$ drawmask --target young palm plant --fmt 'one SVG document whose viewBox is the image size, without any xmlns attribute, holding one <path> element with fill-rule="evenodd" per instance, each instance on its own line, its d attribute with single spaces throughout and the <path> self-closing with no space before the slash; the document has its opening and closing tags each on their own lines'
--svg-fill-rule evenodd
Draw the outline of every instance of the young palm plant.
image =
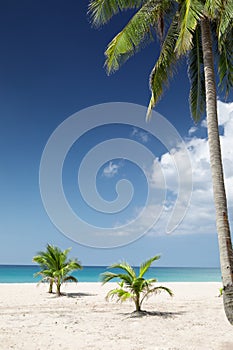
<svg viewBox="0 0 233 350">
<path fill-rule="evenodd" d="M 123 302 L 129 299 L 133 300 L 135 307 L 135 312 L 142 312 L 142 304 L 144 300 L 153 294 L 158 293 L 163 290 L 167 292 L 171 296 L 173 295 L 172 291 L 168 288 L 161 286 L 154 286 L 153 283 L 157 282 L 156 278 L 145 279 L 144 276 L 150 267 L 153 261 L 158 260 L 161 256 L 154 256 L 154 257 L 141 264 L 138 276 L 136 274 L 135 269 L 125 262 L 113 264 L 108 269 L 119 269 L 123 272 L 115 273 L 108 271 L 102 274 L 101 278 L 103 283 L 104 284 L 116 278 L 122 281 L 118 282 L 119 288 L 113 289 L 108 293 L 106 298 L 108 299 L 112 297 L 117 296 L 119 301 Z"/>
<path fill-rule="evenodd" d="M 34 275 L 33 277 L 42 276 L 42 281 L 46 281 L 49 282 L 49 293 L 52 293 L 53 284 L 57 285 L 56 286 L 56 290 L 57 296 L 61 296 L 61 287 L 62 283 L 69 281 L 76 282 L 78 281 L 74 276 L 70 275 L 71 272 L 78 269 L 82 269 L 80 262 L 76 259 L 72 259 L 67 260 L 67 256 L 71 248 L 62 251 L 57 247 L 48 244 L 46 250 L 47 251 L 40 251 L 37 255 L 33 257 L 33 261 L 40 265 L 41 270 Z"/>
<path fill-rule="evenodd" d="M 99 26 L 105 24 L 115 15 L 122 11 L 129 9 L 135 9 L 134 14 L 127 24 L 113 39 L 109 44 L 105 53 L 106 57 L 106 65 L 108 73 L 116 71 L 128 58 L 136 53 L 157 35 L 161 41 L 160 53 L 150 76 L 151 97 L 147 117 L 150 117 L 152 108 L 156 105 L 182 57 L 186 56 L 190 83 L 190 107 L 193 118 L 197 123 L 206 110 L 208 138 L 213 187 L 220 258 L 223 287 L 223 297 L 225 312 L 229 322 L 233 325 L 233 255 L 224 180 L 218 127 L 216 78 L 218 78 L 220 90 L 225 90 L 226 97 L 232 91 L 233 81 L 233 4 L 232 0 L 120 0 L 90 0 L 89 9 L 94 25 Z"/>
</svg>

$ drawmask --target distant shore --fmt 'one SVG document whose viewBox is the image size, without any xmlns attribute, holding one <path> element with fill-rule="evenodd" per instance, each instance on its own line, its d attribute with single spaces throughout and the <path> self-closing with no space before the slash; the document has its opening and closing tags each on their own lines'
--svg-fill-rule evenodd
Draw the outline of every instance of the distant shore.
<svg viewBox="0 0 233 350">
<path fill-rule="evenodd" d="M 0 310 L 1 314 L 0 323 L 0 342 L 2 350 L 16 349 L 29 350 L 52 350 L 57 348 L 63 350 L 71 350 L 75 349 L 84 350 L 169 350 L 177 349 L 186 350 L 206 349 L 221 350 L 233 349 L 233 328 L 228 322 L 225 316 L 222 303 L 222 298 L 218 296 L 221 283 L 217 282 L 170 282 L 158 283 L 173 289 L 174 297 L 170 298 L 167 294 L 162 293 L 147 300 L 142 308 L 150 312 L 142 317 L 133 317 L 134 305 L 130 302 L 120 304 L 115 301 L 107 302 L 104 297 L 108 291 L 114 287 L 114 283 L 103 285 L 97 282 L 83 282 L 75 284 L 66 284 L 61 288 L 65 295 L 59 298 L 54 294 L 47 293 L 48 284 L 18 283 L 0 283 Z"/>
</svg>

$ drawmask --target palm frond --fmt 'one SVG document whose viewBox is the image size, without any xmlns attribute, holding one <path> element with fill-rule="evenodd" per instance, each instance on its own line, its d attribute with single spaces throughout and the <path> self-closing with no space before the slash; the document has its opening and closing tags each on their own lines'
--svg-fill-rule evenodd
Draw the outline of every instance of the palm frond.
<svg viewBox="0 0 233 350">
<path fill-rule="evenodd" d="M 105 24 L 115 15 L 124 10 L 138 8 L 146 1 L 140 0 L 91 0 L 89 3 L 88 9 L 88 13 L 94 26 L 98 27 L 101 25 Z"/>
<path fill-rule="evenodd" d="M 227 97 L 229 93 L 233 87 L 233 55 L 232 44 L 233 32 L 233 28 L 231 28 L 231 29 L 228 33 L 228 34 L 225 38 L 224 42 L 221 43 L 221 44 L 218 61 L 218 65 L 219 83 L 220 88 L 223 92 L 225 89 L 225 96 Z"/>
<path fill-rule="evenodd" d="M 205 10 L 207 11 L 208 15 L 211 19 L 214 19 L 219 12 L 221 8 L 222 4 L 222 1 L 220 0 L 206 0 L 205 3 Z"/>
<path fill-rule="evenodd" d="M 200 28 L 198 27 L 195 32 L 193 39 L 194 44 L 188 55 L 188 72 L 190 83 L 190 90 L 189 99 L 192 116 L 195 122 L 199 121 L 205 111 L 206 101 L 205 96 L 206 98 L 205 91 L 205 81 L 204 74 L 203 57 L 201 41 L 201 37 Z"/>
<path fill-rule="evenodd" d="M 169 10 L 170 2 L 166 0 L 163 4 L 161 1 L 149 0 L 142 6 L 123 29 L 122 31 L 117 34 L 109 44 L 106 51 L 105 50 L 106 60 L 105 64 L 108 73 L 113 72 L 119 69 L 120 65 L 123 63 L 147 44 L 153 40 L 155 28 L 161 27 L 161 20 L 163 13 Z M 156 27 L 156 23 L 158 24 Z"/>
<path fill-rule="evenodd" d="M 108 299 L 115 297 L 113 296 L 117 296 L 118 297 L 117 301 L 119 301 L 123 302 L 130 298 L 131 300 L 133 297 L 133 295 L 129 292 L 123 289 L 119 288 L 115 289 L 114 289 L 110 291 L 109 292 L 106 297 L 107 300 L 110 300 Z"/>
<path fill-rule="evenodd" d="M 233 17 L 233 4 L 232 0 L 206 0 L 205 4 L 205 8 L 207 9 L 208 14 L 212 20 L 214 20 L 218 23 L 217 34 L 219 41 L 224 40 L 224 37 L 232 27 Z"/>
<path fill-rule="evenodd" d="M 136 278 L 136 274 L 134 269 L 126 262 L 121 262 L 123 263 L 117 263 L 110 266 L 109 268 L 118 268 L 123 270 L 127 272 L 127 273 L 132 279 Z"/>
<path fill-rule="evenodd" d="M 66 265 L 69 269 L 70 271 L 78 269 L 82 270 L 83 268 L 80 262 L 76 259 L 72 260 L 71 259 L 67 261 Z"/>
<path fill-rule="evenodd" d="M 179 33 L 175 49 L 178 55 L 178 56 L 182 55 L 186 53 L 190 50 L 192 46 L 192 42 L 193 34 L 196 28 L 197 24 L 201 17 L 202 16 L 203 8 L 202 2 L 198 0 L 183 0 L 182 3 L 179 13 Z"/>
<path fill-rule="evenodd" d="M 139 276 L 140 278 L 143 277 L 143 276 L 147 271 L 150 267 L 152 263 L 160 258 L 160 256 L 158 255 L 156 256 L 155 256 L 142 263 L 140 267 Z"/>
<path fill-rule="evenodd" d="M 157 286 L 150 290 L 150 293 L 156 293 L 161 291 L 165 291 L 171 296 L 173 296 L 173 291 L 172 293 L 171 289 L 168 288 L 163 286 Z"/>
<path fill-rule="evenodd" d="M 178 60 L 175 52 L 175 48 L 178 35 L 178 26 L 177 17 L 175 17 L 168 31 L 165 39 L 161 49 L 160 55 L 151 73 L 150 78 L 151 99 L 150 100 L 147 112 L 147 120 L 150 119 L 153 107 L 155 106 L 162 94 L 165 86 L 168 85 L 169 78 L 174 74 L 174 67 Z"/>
<path fill-rule="evenodd" d="M 146 279 L 145 281 L 147 284 L 149 286 L 154 283 L 158 281 L 157 280 L 156 278 L 149 278 L 151 279 Z"/>
<path fill-rule="evenodd" d="M 145 279 L 140 277 L 137 277 L 133 282 L 130 288 L 135 294 L 141 293 L 144 288 L 145 288 L 147 284 Z"/>
<path fill-rule="evenodd" d="M 165 291 L 171 296 L 173 296 L 173 292 L 169 288 L 162 286 L 158 286 L 151 289 L 148 289 L 147 292 L 146 292 L 141 300 L 140 305 L 142 305 L 143 301 L 148 298 L 150 294 L 156 294 L 162 292 L 160 291 Z"/>
<path fill-rule="evenodd" d="M 67 282 L 68 281 L 77 283 L 78 281 L 79 280 L 75 277 L 71 275 L 70 275 L 68 276 L 67 276 L 63 278 L 63 282 Z"/>
<path fill-rule="evenodd" d="M 104 284 L 110 281 L 115 278 L 118 278 L 118 274 L 107 271 L 107 272 L 102 273 L 100 276 L 101 282 Z"/>
</svg>

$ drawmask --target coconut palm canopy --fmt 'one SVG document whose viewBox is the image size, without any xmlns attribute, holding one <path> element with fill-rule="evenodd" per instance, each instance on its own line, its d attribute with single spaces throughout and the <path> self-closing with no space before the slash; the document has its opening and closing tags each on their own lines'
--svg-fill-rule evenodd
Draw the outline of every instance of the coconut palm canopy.
<svg viewBox="0 0 233 350">
<path fill-rule="evenodd" d="M 216 81 L 218 80 L 219 91 L 223 91 L 226 97 L 232 89 L 233 79 L 233 0 L 175 0 L 171 1 L 165 0 L 90 0 L 89 5 L 89 13 L 94 25 L 99 26 L 108 22 L 113 16 L 124 10 L 133 9 L 134 13 L 128 23 L 112 40 L 105 51 L 106 59 L 106 66 L 108 73 L 114 72 L 129 58 L 157 36 L 160 40 L 161 46 L 158 59 L 156 61 L 150 77 L 151 98 L 149 103 L 147 117 L 150 118 L 152 109 L 156 105 L 169 81 L 176 70 L 177 65 L 183 57 L 187 58 L 188 71 L 190 82 L 190 91 L 189 98 L 191 111 L 194 121 L 199 121 L 206 110 L 208 138 L 213 187 L 213 191 L 216 213 L 216 222 L 218 237 L 221 269 L 223 284 L 223 296 L 225 312 L 229 322 L 233 325 L 233 254 L 230 231 L 220 144 L 218 128 L 217 103 L 217 94 Z"/>
<path fill-rule="evenodd" d="M 211 32 L 213 37 L 216 55 L 215 56 L 219 79 L 219 87 L 228 95 L 233 85 L 233 70 L 232 65 L 233 9 L 232 0 L 228 1 L 210 0 L 203 1 L 195 0 L 178 0 L 174 1 L 162 0 L 92 0 L 89 4 L 89 12 L 93 24 L 97 27 L 107 23 L 113 16 L 124 10 L 135 9 L 135 13 L 127 24 L 112 40 L 105 51 L 106 58 L 105 65 L 109 74 L 119 69 L 120 65 L 146 45 L 154 40 L 156 35 L 160 40 L 161 44 L 160 54 L 151 73 L 150 84 L 152 94 L 148 110 L 148 117 L 153 108 L 160 98 L 170 79 L 174 74 L 176 65 L 180 62 L 183 56 L 187 57 L 189 78 L 190 78 L 190 105 L 193 118 L 197 122 L 205 112 L 205 83 L 203 57 L 203 49 L 201 43 L 201 20 L 206 16 L 211 22 Z"/>
</svg>

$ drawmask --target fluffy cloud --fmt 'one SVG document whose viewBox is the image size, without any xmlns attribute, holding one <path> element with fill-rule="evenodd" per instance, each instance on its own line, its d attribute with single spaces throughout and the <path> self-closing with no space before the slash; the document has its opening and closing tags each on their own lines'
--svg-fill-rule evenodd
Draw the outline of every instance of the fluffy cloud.
<svg viewBox="0 0 233 350">
<path fill-rule="evenodd" d="M 197 131 L 197 127 L 191 127 L 189 130 L 189 135 L 191 135 Z"/>
<path fill-rule="evenodd" d="M 184 141 L 188 150 L 192 166 L 192 183 L 193 187 L 191 200 L 185 216 L 181 223 L 173 233 L 177 234 L 216 233 L 215 222 L 215 211 L 213 201 L 212 181 L 211 176 L 209 156 L 208 143 L 207 139 L 199 138 L 194 133 L 198 130 L 191 129 L 192 137 Z M 219 125 L 224 129 L 220 139 L 222 150 L 222 155 L 227 196 L 229 212 L 232 212 L 233 202 L 233 149 L 232 145 L 233 125 L 233 103 L 226 104 L 218 101 Z M 168 221 L 172 213 L 172 209 L 179 191 L 179 176 L 177 176 L 177 170 L 173 161 L 173 155 L 169 153 L 165 153 L 160 159 L 156 159 L 151 170 L 152 185 L 156 186 L 156 178 L 157 168 L 161 167 L 166 181 L 167 193 L 171 192 L 173 196 L 168 198 L 165 204 L 164 211 L 161 216 L 158 224 L 150 234 L 165 233 Z M 182 162 L 182 151 L 177 150 L 176 155 L 178 161 Z M 183 172 L 187 171 L 185 163 L 181 167 Z M 202 122 L 202 127 L 206 127 L 206 122 Z"/>
<path fill-rule="evenodd" d="M 108 177 L 113 177 L 117 174 L 119 169 L 122 166 L 119 164 L 114 163 L 111 161 L 103 170 L 103 174 L 104 176 L 110 178 Z"/>
</svg>

